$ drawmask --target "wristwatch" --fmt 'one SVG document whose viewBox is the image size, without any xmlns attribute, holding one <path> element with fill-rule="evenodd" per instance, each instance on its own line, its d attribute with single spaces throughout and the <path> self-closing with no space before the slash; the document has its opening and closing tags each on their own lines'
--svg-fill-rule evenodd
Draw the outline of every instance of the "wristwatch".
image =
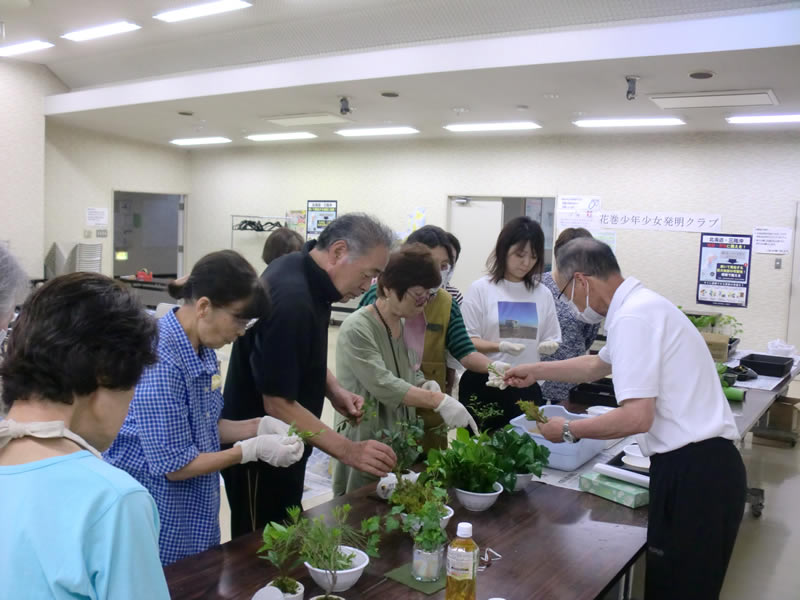
<svg viewBox="0 0 800 600">
<path fill-rule="evenodd" d="M 570 430 L 568 420 L 563 425 L 562 434 L 562 438 L 564 442 L 571 443 L 576 443 L 579 441 Z"/>
</svg>

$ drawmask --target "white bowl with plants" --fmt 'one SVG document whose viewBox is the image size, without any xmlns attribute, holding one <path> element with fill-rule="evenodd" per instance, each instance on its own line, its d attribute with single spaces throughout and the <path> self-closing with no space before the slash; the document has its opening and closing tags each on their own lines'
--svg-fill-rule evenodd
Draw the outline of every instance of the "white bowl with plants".
<svg viewBox="0 0 800 600">
<path fill-rule="evenodd" d="M 489 509 L 496 501 L 503 490 L 503 487 L 498 481 L 492 484 L 493 492 L 473 492 L 457 488 L 455 489 L 456 495 L 459 501 L 466 510 L 474 512 L 480 512 Z"/>
<path fill-rule="evenodd" d="M 308 561 L 304 563 L 313 580 L 322 588 L 334 592 L 342 592 L 350 589 L 356 584 L 369 563 L 369 557 L 365 552 L 353 547 L 343 545 L 338 547 L 341 558 L 338 566 L 351 565 L 346 568 L 327 569 L 314 567 Z"/>
</svg>

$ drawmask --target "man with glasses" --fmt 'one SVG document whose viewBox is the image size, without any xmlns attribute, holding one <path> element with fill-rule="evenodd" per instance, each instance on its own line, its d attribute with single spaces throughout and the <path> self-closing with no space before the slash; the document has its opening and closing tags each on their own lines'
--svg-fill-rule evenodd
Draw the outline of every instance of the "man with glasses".
<svg viewBox="0 0 800 600">
<path fill-rule="evenodd" d="M 556 280 L 578 319 L 595 324 L 605 317 L 608 342 L 599 355 L 517 366 L 506 373 L 506 382 L 520 388 L 538 380 L 588 382 L 612 374 L 618 408 L 601 416 L 569 422 L 562 418 L 552 418 L 538 429 L 551 442 L 576 443 L 580 438 L 611 439 L 634 435 L 644 455 L 650 457 L 650 493 L 646 582 L 647 600 L 712 600 L 718 598 L 744 510 L 746 487 L 745 467 L 733 442 L 739 438 L 734 418 L 720 386 L 714 362 L 702 337 L 681 311 L 669 301 L 645 287 L 633 277 L 624 278 L 609 246 L 591 238 L 578 238 L 566 244 L 557 254 Z"/>
</svg>

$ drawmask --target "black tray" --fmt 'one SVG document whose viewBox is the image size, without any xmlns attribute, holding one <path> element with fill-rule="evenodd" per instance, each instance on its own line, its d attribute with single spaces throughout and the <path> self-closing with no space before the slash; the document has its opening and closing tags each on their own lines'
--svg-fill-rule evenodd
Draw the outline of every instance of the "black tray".
<svg viewBox="0 0 800 600">
<path fill-rule="evenodd" d="M 570 390 L 569 397 L 570 403 L 589 406 L 603 406 L 616 407 L 618 406 L 615 398 L 613 384 L 610 379 L 603 379 L 595 382 L 579 384 Z"/>
<path fill-rule="evenodd" d="M 793 359 L 790 357 L 783 357 L 771 355 L 755 354 L 750 354 L 740 359 L 740 364 L 750 368 L 760 375 L 775 377 L 783 377 L 790 372 L 793 364 Z"/>
</svg>

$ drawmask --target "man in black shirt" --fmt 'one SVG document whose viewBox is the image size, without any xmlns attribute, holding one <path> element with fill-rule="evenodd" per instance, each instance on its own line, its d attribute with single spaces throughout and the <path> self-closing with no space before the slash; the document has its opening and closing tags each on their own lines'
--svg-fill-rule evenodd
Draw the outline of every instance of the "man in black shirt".
<svg viewBox="0 0 800 600">
<path fill-rule="evenodd" d="M 330 223 L 316 241 L 308 242 L 302 251 L 286 255 L 272 262 L 262 276 L 269 288 L 273 309 L 269 318 L 261 320 L 234 344 L 224 391 L 225 404 L 221 417 L 236 420 L 269 415 L 306 431 L 321 432 L 309 442 L 347 465 L 379 477 L 385 476 L 395 464 L 397 458 L 389 447 L 374 440 L 353 442 L 333 431 L 319 420 L 326 396 L 341 415 L 360 420 L 364 399 L 343 389 L 327 367 L 328 331 L 332 302 L 349 300 L 362 295 L 386 265 L 393 236 L 391 230 L 366 215 L 349 213 Z M 270 521 L 282 522 L 286 517 L 286 509 L 301 503 L 306 462 L 311 450 L 309 445 L 302 460 L 287 468 L 278 468 L 265 464 L 235 466 L 223 472 L 231 513 L 233 537 L 261 528 Z"/>
</svg>

